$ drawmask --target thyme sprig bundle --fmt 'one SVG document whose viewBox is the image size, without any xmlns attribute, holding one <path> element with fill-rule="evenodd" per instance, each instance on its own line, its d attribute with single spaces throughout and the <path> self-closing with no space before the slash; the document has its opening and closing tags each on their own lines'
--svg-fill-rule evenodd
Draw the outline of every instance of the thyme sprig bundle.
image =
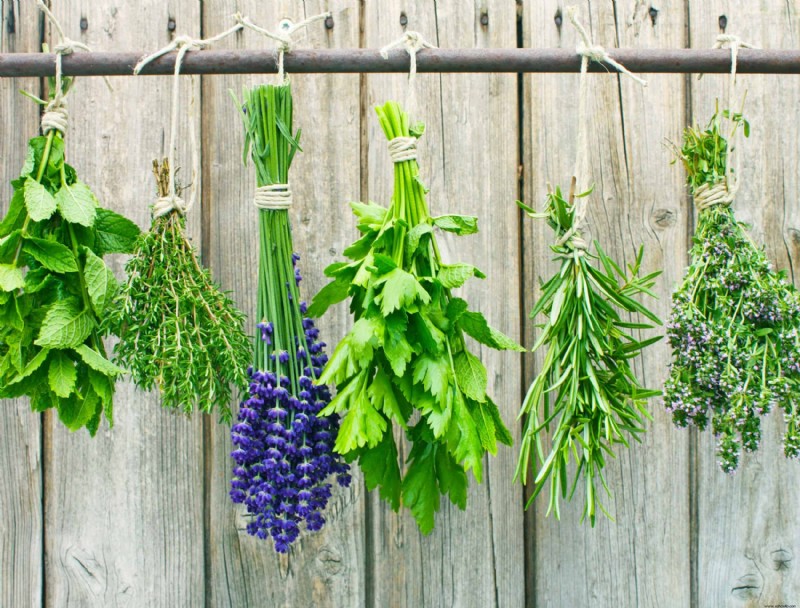
<svg viewBox="0 0 800 608">
<path fill-rule="evenodd" d="M 728 188 L 732 148 L 729 143 L 739 127 L 749 135 L 749 125 L 741 114 L 717 110 L 706 128 L 686 128 L 682 146 L 677 153 L 687 172 L 687 181 L 700 209 L 693 245 L 690 251 L 691 262 L 680 286 L 675 290 L 668 332 L 673 358 L 665 388 L 665 404 L 676 426 L 683 427 L 693 424 L 704 431 L 709 425 L 718 439 L 717 452 L 721 469 L 730 474 L 737 469 L 741 450 L 757 450 L 761 436 L 760 419 L 776 404 L 783 408 L 786 425 L 784 452 L 789 459 L 800 456 L 800 296 L 783 272 L 775 272 L 762 249 L 755 244 L 742 223 L 737 221 L 730 206 L 732 195 Z M 720 193 L 721 204 L 702 204 L 712 190 Z M 732 124 L 729 137 L 722 134 L 724 123 Z"/>
<path fill-rule="evenodd" d="M 62 423 L 72 430 L 85 427 L 92 436 L 97 432 L 102 414 L 113 425 L 113 396 L 116 377 L 124 371 L 106 359 L 101 329 L 118 286 L 114 275 L 102 259 L 107 253 L 129 253 L 139 233 L 138 227 L 126 218 L 101 207 L 88 186 L 79 179 L 74 168 L 65 162 L 66 113 L 62 112 L 54 121 L 48 114 L 63 111 L 63 101 L 74 81 L 70 77 L 50 78 L 51 101 L 36 100 L 46 105 L 44 135 L 29 140 L 27 157 L 19 178 L 11 182 L 14 192 L 7 214 L 0 224 L 0 398 L 29 396 L 32 409 L 38 412 L 55 407 Z"/>
<path fill-rule="evenodd" d="M 231 455 L 235 462 L 230 498 L 236 503 L 244 503 L 251 518 L 246 531 L 260 538 L 272 537 L 276 552 L 286 553 L 298 537 L 303 523 L 308 531 L 318 531 L 325 522 L 322 513 L 332 495 L 329 477 L 335 475 L 339 486 L 348 486 L 351 480 L 349 468 L 333 450 L 339 428 L 339 416 L 320 413 L 330 400 L 328 387 L 317 381 L 327 358 L 312 319 L 305 318 L 306 308 L 299 295 L 300 272 L 295 266 L 299 258 L 293 251 L 288 211 L 291 196 L 288 181 L 289 166 L 299 146 L 299 132 L 292 134 L 293 105 L 290 84 L 285 84 L 259 86 L 245 92 L 242 114 L 245 128 L 245 160 L 249 152 L 256 170 L 260 252 L 258 269 L 257 334 L 255 344 L 255 366 L 248 369 L 250 379 L 249 396 L 242 404 L 231 437 L 236 448 Z"/>
<path fill-rule="evenodd" d="M 191 413 L 195 408 L 207 414 L 216 409 L 224 421 L 230 421 L 231 385 L 244 387 L 248 379 L 244 371 L 250 360 L 251 342 L 244 330 L 244 314 L 237 309 L 235 304 L 213 281 L 209 271 L 199 264 L 195 250 L 185 233 L 185 215 L 175 208 L 163 214 L 154 216 L 150 229 L 137 240 L 134 252 L 126 266 L 128 280 L 116 299 L 109 323 L 121 339 L 115 348 L 116 361 L 129 370 L 135 383 L 144 390 L 160 389 L 162 407 Z M 167 159 L 153 164 L 159 198 L 169 196 L 169 167 Z"/>
<path fill-rule="evenodd" d="M 555 232 L 557 242 L 551 248 L 561 262 L 560 270 L 541 286 L 542 294 L 531 313 L 531 319 L 543 314 L 546 318 L 533 349 L 547 348 L 543 364 L 527 393 L 519 415 L 526 417 L 515 478 L 526 484 L 529 466 L 537 466 L 530 505 L 550 481 L 548 512 L 560 518 L 559 497 L 571 499 L 582 476 L 585 482 L 585 501 L 583 514 L 594 526 L 597 507 L 611 519 L 598 497 L 598 479 L 609 496 L 611 492 L 603 473 L 607 456 L 615 457 L 615 445 L 628 446 L 628 437 L 638 440 L 638 434 L 644 431 L 644 418 L 650 418 L 646 405 L 647 398 L 659 395 L 659 391 L 643 388 L 632 370 L 630 361 L 661 337 L 637 340 L 630 331 L 653 328 L 652 324 L 625 322 L 619 313 L 638 313 L 660 326 L 659 318 L 632 297 L 642 293 L 655 297 L 650 290 L 660 271 L 639 277 L 643 251 L 641 247 L 634 263 L 624 270 L 595 243 L 596 255 L 590 254 L 578 231 L 575 195 L 567 202 L 557 188 L 548 194 L 544 213 L 535 213 L 530 207 L 517 203 L 533 218 L 544 218 Z M 577 466 L 571 484 L 568 479 L 571 458 Z"/>
<path fill-rule="evenodd" d="M 468 470 L 481 482 L 484 454 L 496 454 L 498 441 L 511 446 L 512 439 L 487 391 L 487 372 L 479 360 L 467 349 L 464 333 L 495 349 L 525 350 L 508 337 L 488 326 L 482 314 L 467 310 L 467 302 L 450 294 L 452 289 L 460 287 L 471 277 L 485 278 L 472 264 L 443 264 L 434 235 L 434 227 L 461 235 L 477 233 L 477 218 L 450 214 L 431 218 L 425 198 L 426 190 L 419 179 L 415 148 L 423 127 L 410 127 L 406 113 L 393 101 L 376 108 L 382 129 L 395 153 L 395 187 L 389 209 L 373 204 L 351 203 L 363 236 L 344 251 L 351 262 L 333 263 L 324 273 L 334 279 L 316 295 L 308 314 L 319 317 L 332 305 L 350 296 L 355 322 L 350 332 L 338 345 L 320 380 L 337 384 L 338 393 L 324 412 L 344 414 L 335 450 L 351 461 L 358 458 L 368 489 L 380 488 L 380 495 L 397 511 L 402 503 L 410 509 L 423 533 L 431 533 L 444 494 L 461 509 L 466 507 Z M 393 431 L 394 423 L 404 430 L 412 445 L 407 471 L 402 476 Z M 410 424 L 415 413 L 420 419 Z"/>
</svg>

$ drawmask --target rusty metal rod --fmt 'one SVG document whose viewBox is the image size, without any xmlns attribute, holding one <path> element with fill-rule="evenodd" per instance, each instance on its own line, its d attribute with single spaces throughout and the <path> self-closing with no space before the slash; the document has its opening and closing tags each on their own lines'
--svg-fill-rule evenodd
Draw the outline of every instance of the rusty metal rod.
<svg viewBox="0 0 800 608">
<path fill-rule="evenodd" d="M 427 49 L 418 53 L 418 72 L 451 72 L 562 73 L 579 71 L 580 59 L 572 49 Z M 285 55 L 285 66 L 288 73 L 393 73 L 408 72 L 410 57 L 402 50 L 393 51 L 386 60 L 375 49 L 327 49 L 323 50 L 297 50 Z M 730 71 L 730 51 L 722 49 L 611 49 L 608 54 L 633 72 L 660 73 L 724 73 Z M 276 73 L 276 53 L 272 50 L 206 50 L 187 53 L 181 71 L 187 74 L 223 74 Z M 78 76 L 106 76 L 131 75 L 134 65 L 146 53 L 95 52 L 72 54 L 63 58 L 63 74 Z M 739 52 L 738 73 L 800 74 L 800 50 L 772 50 L 744 49 Z M 29 53 L 0 54 L 0 77 L 42 77 L 54 74 L 55 60 L 53 54 Z M 151 62 L 143 71 L 142 75 L 161 75 L 173 73 L 175 52 Z M 592 63 L 591 70 L 595 72 L 615 72 L 613 67 Z"/>
</svg>

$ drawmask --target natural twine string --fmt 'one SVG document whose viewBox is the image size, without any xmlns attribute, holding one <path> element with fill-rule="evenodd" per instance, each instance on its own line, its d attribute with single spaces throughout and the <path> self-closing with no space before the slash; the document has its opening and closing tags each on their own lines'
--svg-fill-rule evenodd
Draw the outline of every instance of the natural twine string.
<svg viewBox="0 0 800 608">
<path fill-rule="evenodd" d="M 425 40 L 422 34 L 416 31 L 406 31 L 402 36 L 381 48 L 380 53 L 384 59 L 389 59 L 389 51 L 395 48 L 404 47 L 409 56 L 410 62 L 408 81 L 407 99 L 405 105 L 409 112 L 415 110 L 416 101 L 415 84 L 417 72 L 417 53 L 424 48 L 432 49 L 436 47 Z"/>
<path fill-rule="evenodd" d="M 63 77 L 62 60 L 63 56 L 71 54 L 77 50 L 92 51 L 86 44 L 68 38 L 56 17 L 42 0 L 37 0 L 38 7 L 45 15 L 57 32 L 60 40 L 55 46 L 53 50 L 55 54 L 55 93 L 53 99 L 46 104 L 41 120 L 42 133 L 46 135 L 49 131 L 57 131 L 64 135 L 68 129 L 69 117 L 65 96 L 62 89 L 63 85 Z M 103 78 L 110 90 L 112 88 L 107 77 Z"/>
<path fill-rule="evenodd" d="M 394 163 L 398 163 L 417 159 L 417 150 L 416 146 L 417 140 L 415 137 L 396 137 L 388 142 L 388 147 L 391 159 Z"/>
<path fill-rule="evenodd" d="M 198 51 L 228 36 L 241 30 L 243 26 L 239 22 L 235 26 L 209 39 L 199 39 L 184 35 L 177 36 L 166 46 L 140 60 L 134 68 L 133 74 L 137 76 L 148 63 L 166 54 L 177 50 L 173 78 L 168 156 L 169 174 L 168 195 L 157 199 L 152 207 L 154 217 L 160 217 L 176 211 L 183 216 L 193 206 L 196 196 L 194 187 L 188 203 L 177 194 L 175 183 L 175 164 L 174 157 L 177 135 L 178 114 L 180 103 L 180 71 L 185 55 L 190 51 Z M 194 128 L 194 107 L 195 103 L 194 86 L 194 76 L 190 77 L 189 125 L 190 145 L 192 156 L 192 184 L 200 172 L 199 159 Z"/>
<path fill-rule="evenodd" d="M 281 82 L 285 82 L 286 78 L 284 68 L 284 56 L 293 50 L 295 42 L 292 36 L 297 31 L 310 25 L 317 21 L 323 20 L 332 15 L 328 12 L 305 19 L 297 23 L 285 20 L 281 23 L 278 31 L 272 32 L 253 23 L 248 17 L 243 17 L 239 12 L 234 16 L 242 27 L 246 28 L 265 36 L 275 41 L 278 54 L 278 77 Z"/>
<path fill-rule="evenodd" d="M 267 210 L 285 210 L 291 207 L 293 201 L 291 189 L 289 184 L 273 184 L 256 188 L 254 198 L 254 203 L 257 208 Z"/>
<path fill-rule="evenodd" d="M 576 189 L 579 194 L 588 190 L 588 184 L 578 180 L 586 180 L 590 172 L 588 160 L 590 153 L 588 139 L 588 81 L 586 76 L 591 61 L 612 66 L 620 73 L 629 77 L 643 86 L 647 86 L 647 82 L 631 72 L 621 64 L 609 56 L 604 47 L 594 44 L 588 33 L 578 19 L 578 11 L 576 6 L 568 6 L 567 11 L 568 18 L 580 36 L 581 41 L 576 48 L 576 53 L 581 56 L 581 67 L 579 79 L 579 100 L 577 146 L 576 159 L 570 196 L 570 203 L 575 205 L 575 212 L 571 228 L 557 240 L 556 245 L 569 244 L 572 249 L 582 252 L 587 248 L 587 244 L 581 236 L 580 231 L 588 210 L 588 196 L 575 197 Z"/>
<path fill-rule="evenodd" d="M 729 135 L 728 148 L 729 153 L 726 165 L 726 175 L 713 185 L 703 184 L 693 192 L 694 202 L 699 212 L 705 210 L 715 205 L 729 206 L 732 202 L 738 189 L 738 175 L 739 155 L 735 156 L 731 163 L 730 152 L 732 148 L 730 139 L 734 132 L 735 124 L 731 117 L 731 135 Z M 728 44 L 731 55 L 731 69 L 728 78 L 728 86 L 727 90 L 729 111 L 731 113 L 735 96 L 735 86 L 737 73 L 739 49 L 744 48 L 754 49 L 759 47 L 744 41 L 734 34 L 720 34 L 716 39 L 712 49 L 720 49 Z M 698 79 L 702 78 L 703 74 L 699 74 Z"/>
</svg>

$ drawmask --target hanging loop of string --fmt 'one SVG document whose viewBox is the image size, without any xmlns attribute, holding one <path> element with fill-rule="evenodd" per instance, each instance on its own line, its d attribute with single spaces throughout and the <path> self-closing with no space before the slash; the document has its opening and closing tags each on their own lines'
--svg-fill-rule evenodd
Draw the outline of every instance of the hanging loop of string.
<svg viewBox="0 0 800 608">
<path fill-rule="evenodd" d="M 391 42 L 380 49 L 380 55 L 385 59 L 389 59 L 389 51 L 395 48 L 404 47 L 409 56 L 409 65 L 408 88 L 406 103 L 409 113 L 414 110 L 416 100 L 415 93 L 415 83 L 417 72 L 417 53 L 424 49 L 433 49 L 437 47 L 426 41 L 422 34 L 416 31 L 408 30 L 401 37 Z"/>
<path fill-rule="evenodd" d="M 175 211 L 184 216 L 193 205 L 197 196 L 193 187 L 188 203 L 177 193 L 175 182 L 175 162 L 174 158 L 177 135 L 178 114 L 180 106 L 180 72 L 185 55 L 189 52 L 202 50 L 216 42 L 241 30 L 243 26 L 238 23 L 216 36 L 206 39 L 199 39 L 186 35 L 178 35 L 168 45 L 141 59 L 134 68 L 133 74 L 137 76 L 147 64 L 168 53 L 177 51 L 173 76 L 168 156 L 169 174 L 168 195 L 158 198 L 152 207 L 153 217 L 161 217 Z M 195 113 L 194 76 L 190 76 L 191 94 L 189 104 L 189 129 L 192 158 L 192 183 L 200 173 L 199 159 L 194 128 Z"/>
<path fill-rule="evenodd" d="M 291 207 L 293 202 L 291 189 L 289 184 L 274 184 L 256 188 L 254 198 L 254 203 L 257 208 L 268 210 L 285 210 Z"/>
<path fill-rule="evenodd" d="M 85 44 L 68 38 L 56 17 L 42 0 L 37 0 L 37 5 L 58 33 L 59 39 L 53 50 L 55 54 L 55 92 L 52 99 L 46 103 L 41 120 L 41 126 L 43 134 L 56 130 L 64 136 L 68 128 L 69 118 L 63 87 L 63 79 L 62 58 L 79 50 L 90 52 L 92 50 Z M 107 77 L 103 77 L 110 90 L 112 88 Z"/>
<path fill-rule="evenodd" d="M 306 19 L 296 23 L 286 20 L 283 21 L 277 31 L 270 31 L 255 24 L 247 17 L 242 16 L 239 12 L 233 16 L 241 27 L 249 29 L 266 37 L 276 42 L 276 48 L 278 52 L 278 77 L 281 82 L 285 82 L 286 78 L 284 67 L 284 58 L 285 54 L 291 52 L 295 46 L 295 42 L 292 36 L 296 32 L 314 23 L 325 19 L 331 16 L 330 12 L 326 12 Z"/>
<path fill-rule="evenodd" d="M 589 156 L 588 131 L 588 85 L 587 78 L 588 68 L 591 61 L 608 65 L 643 86 L 647 86 L 647 82 L 631 72 L 621 64 L 612 58 L 602 46 L 595 44 L 579 20 L 577 7 L 571 6 L 566 8 L 568 17 L 580 37 L 580 41 L 576 48 L 576 52 L 581 58 L 581 66 L 579 80 L 579 97 L 577 150 L 569 203 L 576 205 L 572 226 L 556 241 L 557 246 L 568 244 L 572 249 L 582 253 L 587 247 L 586 242 L 581 238 L 580 231 L 588 210 L 588 196 L 576 197 L 576 187 L 578 195 L 588 189 L 588 184 L 582 182 L 589 174 L 588 162 Z"/>
<path fill-rule="evenodd" d="M 700 212 L 716 205 L 730 206 L 738 189 L 738 171 L 733 167 L 734 163 L 738 164 L 738 154 L 732 163 L 730 159 L 730 153 L 733 148 L 731 138 L 734 134 L 735 124 L 731 115 L 729 116 L 732 126 L 728 141 L 728 156 L 725 176 L 713 185 L 705 184 L 693 191 L 694 204 Z M 723 49 L 726 45 L 730 48 L 731 60 L 731 69 L 729 74 L 727 91 L 728 99 L 728 112 L 732 114 L 734 102 L 739 50 L 743 48 L 754 49 L 759 47 L 744 41 L 734 34 L 720 34 L 715 40 L 712 49 Z M 699 74 L 698 79 L 702 78 L 703 74 Z"/>
<path fill-rule="evenodd" d="M 413 137 L 396 137 L 388 142 L 389 153 L 393 163 L 398 163 L 406 161 L 417 160 L 417 138 Z"/>
</svg>

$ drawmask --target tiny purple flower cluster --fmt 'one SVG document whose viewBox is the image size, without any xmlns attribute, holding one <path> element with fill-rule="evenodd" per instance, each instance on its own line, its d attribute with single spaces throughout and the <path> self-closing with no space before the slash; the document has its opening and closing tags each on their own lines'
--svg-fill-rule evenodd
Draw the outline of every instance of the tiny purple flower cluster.
<svg viewBox="0 0 800 608">
<path fill-rule="evenodd" d="M 232 440 L 236 448 L 231 454 L 235 462 L 230 495 L 234 503 L 244 503 L 253 517 L 247 527 L 248 533 L 263 539 L 272 536 L 276 552 L 285 553 L 300 534 L 300 524 L 304 522 L 308 530 L 320 530 L 325 521 L 321 513 L 332 494 L 327 478 L 333 474 L 341 487 L 348 487 L 351 481 L 349 467 L 333 449 L 339 429 L 339 415 L 319 416 L 319 412 L 330 402 L 331 396 L 327 386 L 315 383 L 313 379 L 319 376 L 327 360 L 323 350 L 325 343 L 318 340 L 319 332 L 310 318 L 303 318 L 304 338 L 295 337 L 297 370 L 289 370 L 290 353 L 282 350 L 276 357 L 282 373 L 249 369 L 249 398 L 242 402 L 238 416 L 238 423 L 232 427 Z M 274 330 L 271 323 L 263 322 L 258 325 L 263 340 L 267 343 Z M 298 379 L 298 394 L 292 394 L 290 374 Z M 307 306 L 303 302 L 300 306 L 301 314 L 305 314 Z M 296 281 L 301 278 L 296 270 Z"/>
<path fill-rule="evenodd" d="M 678 427 L 694 424 L 703 431 L 710 423 L 718 442 L 717 451 L 721 469 L 732 474 L 738 466 L 740 451 L 756 451 L 761 437 L 760 418 L 777 403 L 784 408 L 787 426 L 783 449 L 788 457 L 800 457 L 800 413 L 797 402 L 800 372 L 800 297 L 781 275 L 774 273 L 764 253 L 753 246 L 731 214 L 727 211 L 716 214 L 713 224 L 708 221 L 698 229 L 704 238 L 697 239 L 691 253 L 693 261 L 682 284 L 673 296 L 673 308 L 666 332 L 674 354 L 664 392 L 665 406 Z"/>
</svg>

